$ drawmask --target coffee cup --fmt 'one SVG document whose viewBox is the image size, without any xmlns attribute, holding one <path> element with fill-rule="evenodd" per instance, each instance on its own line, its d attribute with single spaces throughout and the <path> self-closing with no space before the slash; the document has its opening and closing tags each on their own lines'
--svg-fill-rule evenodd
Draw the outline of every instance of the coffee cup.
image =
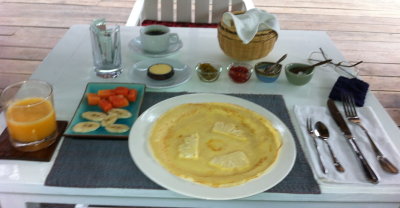
<svg viewBox="0 0 400 208">
<path fill-rule="evenodd" d="M 175 33 L 170 33 L 170 31 L 169 27 L 161 25 L 150 25 L 142 28 L 140 32 L 140 36 L 142 48 L 145 51 L 151 53 L 161 53 L 167 51 L 168 49 L 171 44 L 176 44 L 179 40 L 179 36 Z"/>
</svg>

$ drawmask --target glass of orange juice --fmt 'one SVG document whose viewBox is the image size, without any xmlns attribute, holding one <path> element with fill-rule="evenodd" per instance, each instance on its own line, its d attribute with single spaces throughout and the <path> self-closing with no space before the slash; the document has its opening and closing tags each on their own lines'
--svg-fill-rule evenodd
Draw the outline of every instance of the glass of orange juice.
<svg viewBox="0 0 400 208">
<path fill-rule="evenodd" d="M 35 80 L 28 80 L 13 84 L 5 88 L 0 96 L 0 104 L 5 110 L 5 114 L 6 122 L 11 144 L 17 149 L 21 151 L 28 152 L 36 151 L 47 147 L 54 143 L 57 135 L 57 131 L 56 116 L 53 101 L 53 89 L 51 85 L 45 81 Z"/>
</svg>

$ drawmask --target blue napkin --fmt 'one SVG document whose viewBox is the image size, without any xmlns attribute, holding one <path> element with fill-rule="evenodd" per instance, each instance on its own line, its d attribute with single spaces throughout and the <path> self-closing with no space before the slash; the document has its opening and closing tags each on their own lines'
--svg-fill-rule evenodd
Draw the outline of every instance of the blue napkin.
<svg viewBox="0 0 400 208">
<path fill-rule="evenodd" d="M 368 92 L 369 84 L 363 81 L 356 78 L 351 78 L 351 79 L 341 76 L 337 79 L 337 80 L 332 89 L 328 97 L 334 100 L 342 101 L 341 96 L 347 94 L 353 94 L 356 106 L 362 107 L 364 104 L 367 92 Z"/>
</svg>

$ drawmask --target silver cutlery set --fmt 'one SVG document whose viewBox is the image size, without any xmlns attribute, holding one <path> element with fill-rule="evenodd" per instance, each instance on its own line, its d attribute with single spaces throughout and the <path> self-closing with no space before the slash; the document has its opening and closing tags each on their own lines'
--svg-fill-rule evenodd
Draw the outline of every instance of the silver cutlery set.
<svg viewBox="0 0 400 208">
<path fill-rule="evenodd" d="M 375 157 L 384 171 L 394 174 L 398 174 L 398 169 L 382 152 L 371 137 L 367 129 L 363 126 L 360 118 L 358 115 L 353 96 L 351 95 L 343 95 L 342 99 L 345 118 L 342 116 L 333 100 L 329 99 L 327 103 L 330 114 L 331 113 L 332 117 L 342 132 L 344 137 L 346 138 L 350 146 L 353 150 L 357 159 L 360 161 L 361 166 L 368 181 L 374 184 L 379 184 L 379 177 L 371 167 L 369 162 L 366 159 L 363 153 L 357 144 L 357 140 L 361 138 L 355 138 L 351 132 L 345 120 L 346 119 L 351 123 L 357 125 L 362 129 L 371 145 L 371 150 L 375 153 Z M 328 142 L 329 136 L 329 130 L 323 123 L 319 121 L 314 124 L 311 118 L 307 118 L 307 133 L 311 136 L 318 155 L 318 162 L 323 173 L 327 174 L 327 170 L 323 163 L 320 151 L 321 151 L 316 140 L 319 138 L 327 145 L 333 164 L 338 172 L 345 172 L 345 169 L 335 155 L 333 150 Z"/>
</svg>

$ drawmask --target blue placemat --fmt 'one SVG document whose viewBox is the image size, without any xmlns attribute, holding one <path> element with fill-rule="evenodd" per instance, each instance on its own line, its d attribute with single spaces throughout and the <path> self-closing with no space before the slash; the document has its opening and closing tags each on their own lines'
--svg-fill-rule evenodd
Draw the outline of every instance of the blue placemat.
<svg viewBox="0 0 400 208">
<path fill-rule="evenodd" d="M 45 185 L 52 186 L 72 187 L 95 188 L 123 188 L 146 189 L 164 189 L 147 178 L 137 167 L 133 161 L 129 152 L 127 140 L 114 140 L 76 139 L 67 137 L 64 140 L 54 164 L 45 182 Z M 278 95 L 232 94 L 233 95 L 251 101 L 264 107 L 280 118 L 287 126 L 294 136 L 297 150 L 297 157 L 293 168 L 286 178 L 267 192 L 291 193 L 312 194 L 320 194 L 320 189 L 314 178 L 310 167 L 300 146 L 282 96 Z M 184 93 L 146 92 L 141 109 L 141 113 L 151 106 L 165 99 L 179 95 L 186 94 Z"/>
</svg>

